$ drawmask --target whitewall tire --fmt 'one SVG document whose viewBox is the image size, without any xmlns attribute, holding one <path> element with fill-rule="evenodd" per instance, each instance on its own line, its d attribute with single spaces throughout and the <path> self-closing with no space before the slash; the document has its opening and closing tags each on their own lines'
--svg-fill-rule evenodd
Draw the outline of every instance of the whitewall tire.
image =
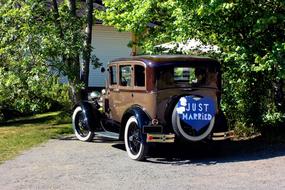
<svg viewBox="0 0 285 190">
<path fill-rule="evenodd" d="M 88 142 L 92 141 L 94 137 L 94 133 L 91 129 L 91 127 L 88 122 L 86 116 L 81 107 L 82 106 L 78 106 L 74 111 L 72 117 L 72 124 L 74 132 L 77 138 L 81 141 Z"/>
<path fill-rule="evenodd" d="M 126 124 L 124 135 L 124 139 L 126 150 L 128 155 L 131 159 L 141 161 L 139 160 L 144 160 L 147 154 L 148 149 L 148 145 L 144 143 L 143 142 L 141 138 L 140 128 L 139 128 L 137 119 L 133 116 L 129 118 Z"/>
</svg>

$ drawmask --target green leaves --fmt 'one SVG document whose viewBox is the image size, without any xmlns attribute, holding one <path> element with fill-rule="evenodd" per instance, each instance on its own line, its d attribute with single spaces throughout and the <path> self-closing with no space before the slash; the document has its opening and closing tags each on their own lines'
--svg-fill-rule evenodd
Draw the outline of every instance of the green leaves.
<svg viewBox="0 0 285 190">
<path fill-rule="evenodd" d="M 47 68 L 43 66 L 39 66 L 30 68 L 24 65 L 18 65 L 15 67 L 9 67 L 8 71 L 0 67 L 0 109 L 9 109 L 16 110 L 27 113 L 34 112 L 42 112 L 47 111 L 50 107 L 56 103 L 69 104 L 68 89 L 67 85 L 60 84 L 57 77 L 52 75 Z"/>
<path fill-rule="evenodd" d="M 62 58 L 73 57 L 80 54 L 83 50 L 84 34 L 84 18 L 75 18 L 71 15 L 66 3 L 60 3 L 59 8 L 59 13 L 57 16 L 51 4 L 44 0 L 30 0 L 26 1 L 16 0 L 8 0 L 0 6 L 0 75 L 0 110 L 4 108 L 17 110 L 23 112 L 39 112 L 47 110 L 56 105 L 63 104 L 69 105 L 68 90 L 68 86 L 59 83 L 58 79 L 58 75 L 65 75 L 70 79 L 74 79 L 80 72 L 79 68 L 73 66 L 80 63 L 72 63 L 66 64 Z"/>
<path fill-rule="evenodd" d="M 125 1 L 117 1 L 105 0 L 104 2 L 107 8 L 106 12 L 97 12 L 97 17 L 103 20 L 105 24 L 113 25 L 120 29 L 134 32 L 137 34 L 142 53 L 157 53 L 154 47 L 157 45 L 169 42 L 181 42 L 191 39 L 198 39 L 206 44 L 216 45 L 222 50 L 220 54 L 214 55 L 222 61 L 224 94 L 223 99 L 223 107 L 231 124 L 241 124 L 244 126 L 259 126 L 270 122 L 270 120 L 279 121 L 283 116 L 285 112 L 276 102 L 276 93 L 277 89 L 274 85 L 279 81 L 285 79 L 285 53 L 284 49 L 285 37 L 285 2 L 282 0 L 240 1 L 206 0 L 208 1 L 179 1 L 169 0 L 141 1 L 137 0 Z M 156 27 L 148 27 L 148 23 L 155 23 Z M 285 101 L 283 96 L 283 107 L 285 107 Z M 171 52 L 182 53 L 175 50 Z M 190 54 L 195 52 L 187 52 Z"/>
</svg>

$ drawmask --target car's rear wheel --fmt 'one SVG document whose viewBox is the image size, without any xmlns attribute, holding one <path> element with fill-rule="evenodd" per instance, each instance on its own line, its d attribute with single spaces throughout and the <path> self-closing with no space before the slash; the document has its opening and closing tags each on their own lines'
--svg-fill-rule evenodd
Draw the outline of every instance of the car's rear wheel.
<svg viewBox="0 0 285 190">
<path fill-rule="evenodd" d="M 78 106 L 74 111 L 72 117 L 72 123 L 74 132 L 76 136 L 80 141 L 89 142 L 93 140 L 94 136 L 94 132 L 95 131 L 91 130 L 91 126 L 89 124 L 86 116 L 84 112 L 83 111 L 81 106 Z"/>
<path fill-rule="evenodd" d="M 139 128 L 137 119 L 133 116 L 129 118 L 126 124 L 124 136 L 124 140 L 126 149 L 128 155 L 131 159 L 141 161 L 139 160 L 144 160 L 147 154 L 148 149 L 148 145 L 144 143 L 143 142 L 141 135 L 140 128 Z"/>
</svg>

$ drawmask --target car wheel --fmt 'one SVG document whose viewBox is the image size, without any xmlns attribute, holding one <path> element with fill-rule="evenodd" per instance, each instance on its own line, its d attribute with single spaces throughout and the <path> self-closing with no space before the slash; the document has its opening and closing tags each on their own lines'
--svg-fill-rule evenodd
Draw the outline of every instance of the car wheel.
<svg viewBox="0 0 285 190">
<path fill-rule="evenodd" d="M 76 136 L 80 141 L 89 142 L 93 140 L 94 136 L 94 131 L 92 131 L 85 114 L 82 109 L 81 106 L 78 106 L 74 111 L 72 117 L 72 123 L 74 132 Z"/>
<path fill-rule="evenodd" d="M 133 116 L 129 118 L 126 124 L 124 136 L 125 148 L 126 146 L 127 153 L 128 155 L 131 159 L 140 161 L 145 159 L 148 149 L 148 145 L 144 143 L 143 142 L 141 138 L 141 134 L 137 119 Z"/>
</svg>

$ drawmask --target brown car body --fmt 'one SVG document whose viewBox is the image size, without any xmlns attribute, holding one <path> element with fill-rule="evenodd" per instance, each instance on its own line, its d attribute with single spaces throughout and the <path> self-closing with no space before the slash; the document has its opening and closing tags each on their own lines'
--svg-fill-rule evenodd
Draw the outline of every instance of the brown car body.
<svg viewBox="0 0 285 190">
<path fill-rule="evenodd" d="M 93 139 L 94 134 L 119 139 L 124 139 L 128 154 L 132 159 L 141 160 L 145 157 L 148 147 L 147 143 L 170 143 L 177 139 L 182 139 L 188 141 L 215 140 L 223 140 L 234 137 L 232 133 L 228 131 L 225 118 L 220 108 L 221 90 L 221 78 L 220 65 L 217 60 L 205 57 L 185 56 L 180 55 L 168 56 L 136 56 L 128 58 L 117 59 L 110 62 L 108 66 L 108 76 L 106 82 L 106 87 L 100 96 L 96 96 L 90 101 L 83 101 L 76 106 L 73 116 L 73 126 L 77 138 L 83 141 L 89 141 Z"/>
<path fill-rule="evenodd" d="M 156 118 L 161 122 L 165 123 L 164 113 L 170 97 L 182 95 L 184 94 L 200 96 L 210 96 L 217 102 L 216 105 L 219 105 L 218 101 L 220 98 L 220 68 L 219 63 L 215 60 L 210 58 L 189 56 L 183 56 L 139 56 L 130 58 L 118 59 L 111 62 L 108 66 L 110 71 L 110 66 L 116 66 L 117 70 L 122 65 L 130 65 L 132 68 L 132 79 L 136 78 L 135 77 L 134 72 L 134 65 L 142 65 L 145 69 L 145 87 L 134 86 L 133 79 L 130 87 L 121 86 L 119 83 L 115 85 L 110 85 L 110 74 L 107 82 L 105 99 L 109 100 L 109 105 L 105 106 L 111 109 L 104 112 L 110 111 L 110 118 L 118 122 L 122 121 L 124 112 L 133 105 L 140 105 L 146 113 L 153 119 Z M 182 87 L 158 89 L 156 85 L 156 71 L 157 71 L 164 67 L 171 67 L 176 66 L 180 67 L 192 65 L 195 67 L 199 66 L 207 68 L 211 66 L 217 69 L 216 75 L 209 79 L 207 83 L 200 86 L 192 87 Z M 117 81 L 119 82 L 120 74 L 118 71 L 116 74 Z"/>
</svg>

